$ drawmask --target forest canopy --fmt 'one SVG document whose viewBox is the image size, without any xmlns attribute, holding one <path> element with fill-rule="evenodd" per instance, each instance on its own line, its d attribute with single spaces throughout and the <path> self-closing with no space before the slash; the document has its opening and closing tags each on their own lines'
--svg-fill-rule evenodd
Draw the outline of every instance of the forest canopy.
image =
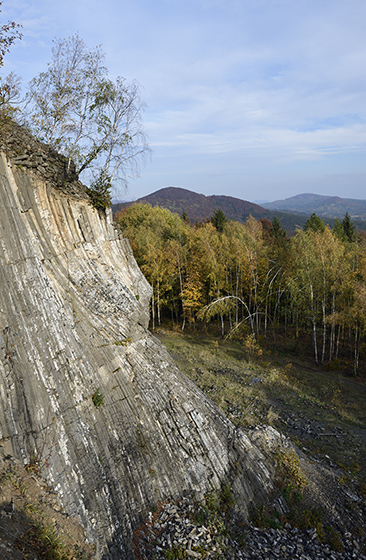
<svg viewBox="0 0 366 560">
<path fill-rule="evenodd" d="M 353 373 L 358 373 L 360 348 L 365 344 L 366 306 L 366 238 L 355 235 L 348 215 L 332 230 L 313 215 L 304 230 L 298 229 L 294 237 L 288 238 L 278 219 L 262 222 L 249 217 L 245 224 L 222 219 L 207 221 L 193 225 L 169 210 L 136 202 L 116 215 L 116 219 L 131 244 L 138 263 L 153 288 L 152 311 L 152 328 L 161 325 L 163 318 L 168 318 L 183 329 L 187 327 L 193 328 L 197 321 L 217 321 L 223 336 L 230 332 L 244 332 L 256 338 L 275 337 L 279 332 L 295 339 L 307 338 L 311 344 L 314 360 L 319 364 L 334 363 L 341 358 L 352 362 Z"/>
</svg>

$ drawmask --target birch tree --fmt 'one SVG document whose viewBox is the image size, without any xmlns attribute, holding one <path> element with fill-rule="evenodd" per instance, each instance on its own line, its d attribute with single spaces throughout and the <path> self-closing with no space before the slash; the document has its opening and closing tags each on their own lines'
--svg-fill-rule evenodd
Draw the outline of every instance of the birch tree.
<svg viewBox="0 0 366 560">
<path fill-rule="evenodd" d="M 13 104 L 18 97 L 20 92 L 20 78 L 13 73 L 11 73 L 4 77 L 0 75 L 0 113 L 2 117 L 14 116 L 15 109 L 14 109 Z M 12 21 L 10 21 L 0 26 L 0 69 L 3 65 L 3 61 L 4 57 L 10 50 L 15 41 L 21 39 L 22 37 L 20 30 L 22 26 Z M 0 7 L 1 9 L 2 2 L 0 2 Z"/>
<path fill-rule="evenodd" d="M 29 83 L 25 113 L 28 124 L 34 133 L 43 141 L 51 145 L 67 157 L 70 171 L 75 164 L 75 171 L 77 175 L 81 174 L 97 190 L 108 189 L 118 180 L 125 184 L 128 178 L 137 176 L 141 160 L 148 152 L 148 148 L 143 130 L 141 118 L 144 105 L 141 99 L 137 82 L 128 83 L 122 76 L 112 81 L 105 66 L 105 55 L 99 46 L 89 50 L 78 34 L 65 39 L 55 39 L 52 51 L 52 59 L 46 71 L 41 73 Z"/>
<path fill-rule="evenodd" d="M 21 39 L 22 35 L 20 31 L 21 25 L 12 21 L 8 21 L 6 24 L 0 25 L 0 67 L 3 66 L 3 59 L 5 54 L 9 52 L 11 47 L 15 41 Z M 1 8 L 3 2 L 0 2 L 0 7 Z M 0 9 L 0 14 L 2 10 Z"/>
</svg>

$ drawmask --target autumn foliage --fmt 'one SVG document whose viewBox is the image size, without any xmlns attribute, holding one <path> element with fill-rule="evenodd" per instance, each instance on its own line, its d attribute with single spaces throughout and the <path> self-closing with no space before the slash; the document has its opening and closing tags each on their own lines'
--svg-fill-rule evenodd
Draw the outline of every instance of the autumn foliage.
<svg viewBox="0 0 366 560">
<path fill-rule="evenodd" d="M 217 323 L 223 336 L 231 332 L 257 338 L 274 338 L 277 332 L 297 340 L 311 341 L 313 357 L 318 364 L 332 363 L 343 357 L 351 361 L 354 373 L 358 373 L 360 352 L 364 344 L 366 320 L 366 243 L 355 235 L 353 241 L 326 226 L 313 227 L 314 217 L 310 218 L 310 225 L 289 238 L 279 222 L 264 224 L 250 216 L 245 224 L 227 220 L 217 228 L 211 220 L 193 225 L 166 209 L 145 204 L 136 203 L 119 213 L 116 219 L 131 244 L 140 267 L 153 287 L 152 314 L 152 328 L 159 326 L 165 317 L 184 328 L 188 326 L 193 329 L 199 319 Z"/>
</svg>

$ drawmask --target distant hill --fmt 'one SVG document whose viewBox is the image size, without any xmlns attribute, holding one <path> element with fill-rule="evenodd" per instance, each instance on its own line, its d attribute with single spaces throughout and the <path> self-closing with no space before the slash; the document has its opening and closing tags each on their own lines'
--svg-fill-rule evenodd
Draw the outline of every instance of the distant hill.
<svg viewBox="0 0 366 560">
<path fill-rule="evenodd" d="M 322 217 L 327 225 L 333 226 L 335 217 L 341 217 L 348 211 L 357 229 L 366 232 L 366 201 L 323 196 L 312 194 L 306 194 L 294 196 L 283 201 L 278 201 L 263 204 L 263 206 L 230 196 L 218 195 L 205 196 L 179 187 L 166 187 L 135 201 L 166 208 L 181 215 L 185 211 L 192 223 L 201 221 L 211 216 L 215 210 L 221 208 L 228 218 L 244 223 L 251 214 L 257 220 L 266 218 L 272 221 L 276 215 L 289 235 L 293 235 L 298 227 L 302 228 L 309 217 L 313 212 Z M 360 203 L 359 208 L 365 205 L 364 218 L 356 219 L 354 213 L 350 211 L 351 206 L 343 205 L 346 201 Z M 114 214 L 122 208 L 133 204 L 133 202 L 112 204 L 112 209 Z M 323 209 L 324 200 L 333 201 L 333 206 L 328 206 L 329 215 Z M 269 208 L 270 205 L 278 205 L 278 209 Z M 339 209 L 338 213 L 335 212 L 336 205 Z M 282 206 L 286 205 L 286 211 Z"/>
<path fill-rule="evenodd" d="M 153 206 L 158 206 L 166 208 L 181 215 L 185 211 L 191 222 L 200 221 L 210 217 L 214 211 L 220 208 L 223 210 L 228 218 L 241 222 L 245 222 L 250 215 L 257 219 L 268 218 L 271 222 L 276 215 L 289 234 L 294 233 L 297 227 L 303 227 L 308 217 L 300 215 L 287 213 L 280 211 L 273 211 L 253 203 L 230 196 L 220 195 L 215 195 L 207 196 L 190 191 L 186 189 L 175 187 L 166 187 L 137 200 L 136 202 L 149 203 Z M 119 203 L 112 206 L 114 214 L 123 207 L 133 203 Z"/>
<path fill-rule="evenodd" d="M 314 212 L 321 217 L 342 218 L 347 211 L 353 220 L 366 220 L 366 200 L 348 199 L 335 196 L 327 196 L 305 193 L 285 199 L 263 204 L 264 209 L 277 210 L 300 213 L 311 214 Z"/>
</svg>

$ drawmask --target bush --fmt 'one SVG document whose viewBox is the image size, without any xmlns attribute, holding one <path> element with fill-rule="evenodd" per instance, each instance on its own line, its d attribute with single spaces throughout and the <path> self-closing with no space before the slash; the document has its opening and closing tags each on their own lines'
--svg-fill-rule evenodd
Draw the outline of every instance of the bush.
<svg viewBox="0 0 366 560">
<path fill-rule="evenodd" d="M 277 472 L 284 497 L 288 503 L 297 502 L 302 498 L 302 491 L 307 484 L 307 481 L 303 475 L 298 456 L 292 448 L 291 450 L 287 451 L 278 450 L 276 454 L 277 464 Z"/>
<path fill-rule="evenodd" d="M 247 357 L 248 362 L 252 359 L 258 359 L 262 357 L 263 352 L 258 343 L 254 335 L 252 334 L 248 334 L 244 340 L 243 347 Z"/>
<path fill-rule="evenodd" d="M 99 176 L 96 180 L 92 182 L 90 188 L 87 188 L 87 192 L 91 199 L 92 204 L 96 209 L 100 210 L 104 210 L 112 205 L 111 188 L 111 179 L 109 175 L 103 170 L 102 170 Z"/>
<path fill-rule="evenodd" d="M 92 401 L 95 407 L 98 408 L 104 404 L 104 397 L 99 388 L 93 393 L 92 397 Z"/>
</svg>

